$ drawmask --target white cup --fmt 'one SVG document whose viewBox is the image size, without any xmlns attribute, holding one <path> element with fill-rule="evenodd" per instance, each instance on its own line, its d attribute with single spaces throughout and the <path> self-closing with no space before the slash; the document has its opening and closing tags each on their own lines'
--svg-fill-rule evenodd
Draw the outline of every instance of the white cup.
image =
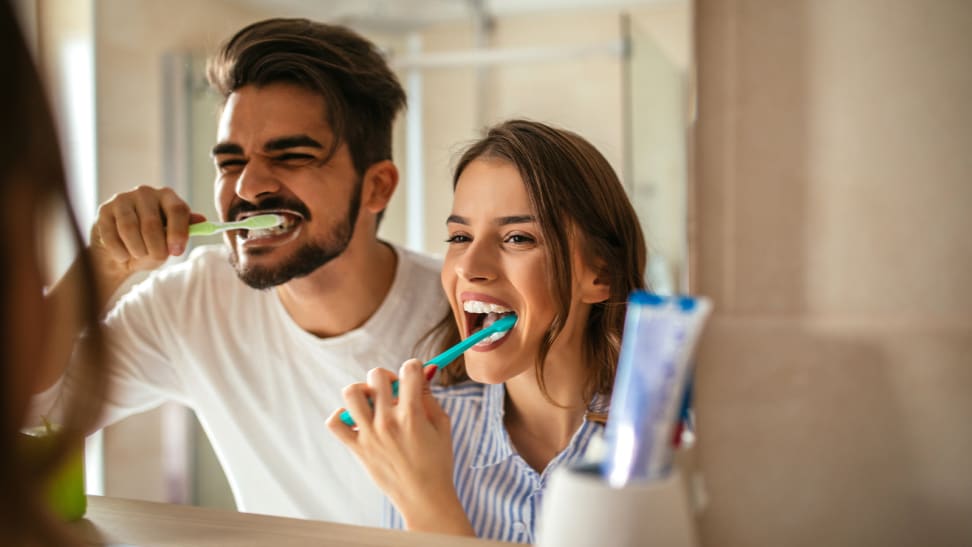
<svg viewBox="0 0 972 547">
<path fill-rule="evenodd" d="M 598 473 L 561 468 L 554 471 L 544 496 L 537 533 L 537 547 L 629 547 L 640 546 L 695 547 L 699 545 L 694 508 L 690 503 L 681 471 L 675 468 L 668 478 L 613 489 Z"/>
</svg>

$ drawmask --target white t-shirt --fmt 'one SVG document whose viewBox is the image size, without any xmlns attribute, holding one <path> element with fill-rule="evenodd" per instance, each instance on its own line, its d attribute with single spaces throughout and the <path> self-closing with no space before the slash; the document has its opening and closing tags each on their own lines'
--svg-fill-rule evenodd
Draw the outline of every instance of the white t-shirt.
<svg viewBox="0 0 972 547">
<path fill-rule="evenodd" d="M 225 471 L 240 511 L 377 526 L 381 515 L 381 493 L 350 451 L 327 430 L 324 420 L 343 403 L 340 390 L 349 383 L 364 381 L 368 370 L 379 365 L 394 370 L 414 354 L 416 342 L 446 314 L 447 306 L 439 281 L 440 264 L 436 259 L 395 247 L 398 260 L 394 282 L 385 300 L 363 327 L 332 338 L 321 339 L 301 329 L 286 312 L 274 290 L 257 291 L 239 281 L 222 245 L 197 248 L 186 262 L 156 272 L 124 297 L 105 320 L 113 369 L 104 425 L 172 399 L 194 409 Z"/>
</svg>

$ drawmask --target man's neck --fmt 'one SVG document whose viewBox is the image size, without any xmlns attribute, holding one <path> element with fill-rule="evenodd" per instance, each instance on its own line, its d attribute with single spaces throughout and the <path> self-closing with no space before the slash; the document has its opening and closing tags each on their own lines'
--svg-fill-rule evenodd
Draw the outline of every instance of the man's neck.
<svg viewBox="0 0 972 547">
<path fill-rule="evenodd" d="M 309 333 L 322 338 L 338 336 L 362 326 L 378 310 L 388 293 L 394 280 L 397 267 L 397 255 L 389 245 L 377 240 L 373 240 L 364 245 L 356 247 L 350 246 L 338 257 L 309 275 L 292 280 L 276 288 L 277 293 L 284 307 L 297 325 Z"/>
</svg>

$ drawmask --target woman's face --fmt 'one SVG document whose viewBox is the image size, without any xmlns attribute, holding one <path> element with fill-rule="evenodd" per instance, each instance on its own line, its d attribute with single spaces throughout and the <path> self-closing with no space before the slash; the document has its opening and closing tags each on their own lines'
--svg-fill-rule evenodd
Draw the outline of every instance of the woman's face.
<svg viewBox="0 0 972 547">
<path fill-rule="evenodd" d="M 441 275 L 441 280 L 463 339 L 505 314 L 515 313 L 519 319 L 513 329 L 497 340 L 485 339 L 465 354 L 466 370 L 472 379 L 485 383 L 501 383 L 524 373 L 531 375 L 542 339 L 554 318 L 558 307 L 552 294 L 547 262 L 549 252 L 520 174 L 514 166 L 503 160 L 479 158 L 469 163 L 457 181 L 452 212 L 447 221 L 449 245 Z M 579 359 L 580 339 L 589 308 L 579 302 L 578 280 L 590 276 L 578 275 L 585 267 L 577 257 L 573 260 L 575 290 L 567 325 L 549 355 L 568 354 L 562 348 L 576 348 Z"/>
</svg>

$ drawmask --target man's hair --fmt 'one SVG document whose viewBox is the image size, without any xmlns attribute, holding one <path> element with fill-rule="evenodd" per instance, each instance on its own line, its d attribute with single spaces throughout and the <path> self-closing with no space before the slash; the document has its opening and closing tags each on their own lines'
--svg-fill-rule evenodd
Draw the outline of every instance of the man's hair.
<svg viewBox="0 0 972 547">
<path fill-rule="evenodd" d="M 254 23 L 242 29 L 229 39 L 208 62 L 207 75 L 210 85 L 226 100 L 231 93 L 247 85 L 262 86 L 274 83 L 295 84 L 320 95 L 324 101 L 327 120 L 334 134 L 329 153 L 346 143 L 355 168 L 360 176 L 374 163 L 392 158 L 392 126 L 396 115 L 406 104 L 405 94 L 399 82 L 374 44 L 346 27 L 313 22 L 309 20 L 275 18 Z"/>
</svg>

